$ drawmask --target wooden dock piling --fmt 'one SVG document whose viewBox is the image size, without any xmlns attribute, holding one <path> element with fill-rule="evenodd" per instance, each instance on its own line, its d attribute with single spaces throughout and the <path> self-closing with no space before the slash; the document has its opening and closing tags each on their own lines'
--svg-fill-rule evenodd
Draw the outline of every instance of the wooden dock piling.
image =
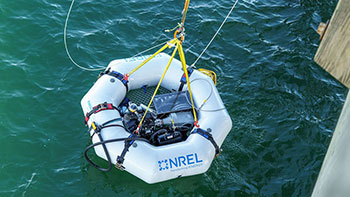
<svg viewBox="0 0 350 197">
<path fill-rule="evenodd" d="M 314 59 L 316 63 L 317 63 L 334 77 L 342 83 L 347 87 L 350 88 L 350 0 L 339 0 L 338 4 L 329 23 Z"/>
</svg>

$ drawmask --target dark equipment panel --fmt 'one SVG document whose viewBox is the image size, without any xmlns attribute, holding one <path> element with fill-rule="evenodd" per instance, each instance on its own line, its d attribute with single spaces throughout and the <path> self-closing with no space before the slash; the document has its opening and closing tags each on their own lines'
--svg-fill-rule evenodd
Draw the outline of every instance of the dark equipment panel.
<svg viewBox="0 0 350 197">
<path fill-rule="evenodd" d="M 183 91 L 181 92 L 177 92 L 159 95 L 156 95 L 153 101 L 156 111 L 158 115 L 163 114 L 174 112 L 184 111 L 192 109 L 189 93 L 188 91 Z"/>
</svg>

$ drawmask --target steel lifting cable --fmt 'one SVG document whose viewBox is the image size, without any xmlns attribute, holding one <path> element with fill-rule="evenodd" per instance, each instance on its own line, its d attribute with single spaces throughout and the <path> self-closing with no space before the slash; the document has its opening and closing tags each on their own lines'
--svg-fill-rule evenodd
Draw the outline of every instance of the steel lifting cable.
<svg viewBox="0 0 350 197">
<path fill-rule="evenodd" d="M 66 53 L 68 56 L 70 60 L 74 65 L 83 70 L 90 71 L 96 71 L 103 70 L 107 67 L 97 68 L 87 68 L 82 66 L 75 62 L 73 58 L 72 58 L 68 49 L 67 43 L 66 32 L 70 15 L 75 0 L 72 0 L 71 4 L 66 17 L 64 29 L 64 44 Z M 196 64 L 211 44 L 221 29 L 232 12 L 238 2 L 238 0 L 236 0 L 229 12 L 220 26 L 216 32 L 207 45 L 191 66 L 191 67 L 195 67 Z M 189 0 L 186 0 L 184 9 L 182 14 L 183 14 L 181 26 L 183 26 L 185 21 L 186 16 L 189 3 Z M 131 57 L 135 57 L 153 49 L 157 47 L 162 45 L 169 41 L 164 42 L 140 52 L 133 56 Z"/>
<path fill-rule="evenodd" d="M 169 42 L 169 40 L 166 41 L 161 43 L 147 49 L 138 53 L 131 57 L 132 58 L 133 58 L 140 55 L 145 53 L 146 52 L 147 52 L 153 49 L 163 45 Z"/>
<path fill-rule="evenodd" d="M 222 23 L 221 24 L 217 31 L 216 32 L 207 45 L 197 58 L 194 62 L 195 63 L 192 63 L 191 67 L 195 67 L 195 65 L 198 61 L 208 48 L 211 44 L 223 26 L 224 25 L 231 14 L 233 10 L 238 2 L 238 0 L 236 0 L 232 7 L 231 8 L 229 12 Z"/>
<path fill-rule="evenodd" d="M 105 68 L 106 67 L 100 68 L 87 68 L 80 65 L 74 61 L 69 52 L 67 45 L 66 32 L 68 24 L 69 17 L 75 0 L 72 0 L 69 10 L 66 17 L 64 29 L 64 44 L 66 52 L 69 58 L 74 65 L 83 70 L 90 71 L 95 71 L 104 70 Z"/>
<path fill-rule="evenodd" d="M 67 13 L 65 23 L 63 35 L 64 35 L 64 44 L 66 53 L 72 63 L 77 67 L 83 70 L 88 71 L 98 71 L 106 69 L 106 67 L 96 68 L 87 68 L 82 66 L 75 62 L 71 55 L 70 54 L 67 44 L 67 31 L 68 23 L 71 11 L 74 4 L 75 0 L 72 0 L 70 7 Z M 169 42 L 168 40 L 166 41 L 154 46 L 147 49 L 138 53 L 131 57 L 132 58 L 142 54 L 149 51 L 166 43 Z"/>
</svg>

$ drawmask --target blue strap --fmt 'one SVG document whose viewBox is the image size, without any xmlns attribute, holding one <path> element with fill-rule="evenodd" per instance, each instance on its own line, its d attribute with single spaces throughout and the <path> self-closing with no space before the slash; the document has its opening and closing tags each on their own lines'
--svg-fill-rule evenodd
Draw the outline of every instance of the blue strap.
<svg viewBox="0 0 350 197">
<path fill-rule="evenodd" d="M 128 81 L 124 79 L 123 75 L 121 73 L 114 71 L 112 71 L 107 74 L 115 77 L 118 79 L 125 85 L 129 82 Z"/>
<path fill-rule="evenodd" d="M 213 145 L 215 149 L 215 157 L 217 157 L 220 153 L 221 152 L 219 147 L 215 141 L 212 135 L 208 132 L 200 128 L 195 128 L 192 132 L 191 134 L 198 134 L 210 141 Z"/>
<path fill-rule="evenodd" d="M 184 84 L 188 83 L 187 82 L 186 76 L 185 73 L 184 73 L 181 78 L 180 81 L 181 83 L 178 90 L 179 92 L 182 91 Z M 188 67 L 187 69 L 188 75 L 189 78 L 193 72 L 194 69 L 192 67 Z"/>
<path fill-rule="evenodd" d="M 128 92 L 128 80 L 125 79 L 123 74 L 120 73 L 116 71 L 110 71 L 110 69 L 106 70 L 106 71 L 101 73 L 99 76 L 100 77 L 106 74 L 112 76 L 116 78 L 122 82 L 126 88 L 126 92 Z"/>
<path fill-rule="evenodd" d="M 147 85 L 145 85 L 140 88 L 143 88 L 145 94 L 147 91 Z"/>
</svg>

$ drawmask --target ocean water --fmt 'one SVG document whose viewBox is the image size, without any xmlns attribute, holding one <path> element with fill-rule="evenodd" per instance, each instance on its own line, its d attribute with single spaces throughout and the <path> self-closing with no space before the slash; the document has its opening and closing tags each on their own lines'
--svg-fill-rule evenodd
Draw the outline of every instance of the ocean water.
<svg viewBox="0 0 350 197">
<path fill-rule="evenodd" d="M 150 185 L 127 173 L 114 169 L 108 173 L 97 171 L 84 160 L 83 151 L 90 142 L 79 101 L 93 84 L 99 73 L 80 70 L 69 61 L 63 45 L 63 26 L 71 1 L 45 0 L 0 0 L 0 143 L 2 150 L 0 154 L 0 196 L 161 196 L 310 196 L 348 90 L 312 61 L 319 43 L 316 30 L 319 23 L 330 18 L 338 1 L 306 0 L 240 0 L 224 27 L 197 66 L 214 70 L 219 78 L 217 87 L 233 120 L 233 127 L 222 146 L 223 152 L 212 164 L 211 168 L 204 174 Z M 128 57 L 173 37 L 164 31 L 175 26 L 180 21 L 183 1 L 158 0 L 106 1 L 77 0 L 72 11 L 67 31 L 68 45 L 74 59 L 81 65 L 92 68 L 106 66 L 111 60 Z M 188 64 L 193 62 L 211 38 L 234 2 L 227 0 L 210 1 L 192 0 L 187 14 L 186 25 L 187 34 L 184 47 Z"/>
</svg>

